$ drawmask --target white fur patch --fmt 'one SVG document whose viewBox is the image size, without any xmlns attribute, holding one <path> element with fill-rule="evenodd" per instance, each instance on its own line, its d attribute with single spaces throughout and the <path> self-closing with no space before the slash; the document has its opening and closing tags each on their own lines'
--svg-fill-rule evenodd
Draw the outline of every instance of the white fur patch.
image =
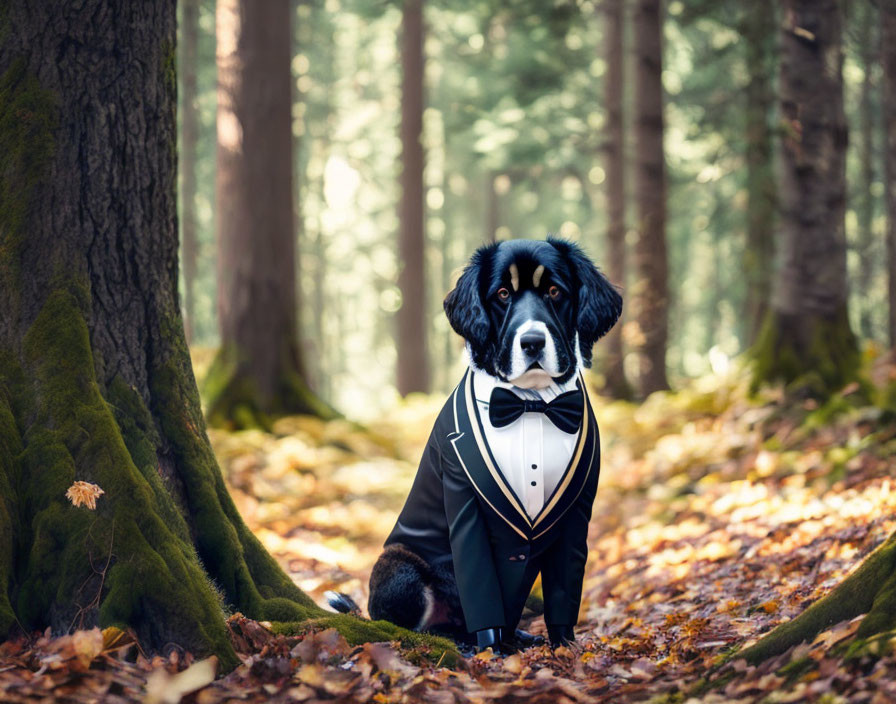
<svg viewBox="0 0 896 704">
<path fill-rule="evenodd" d="M 556 349 L 553 338 L 548 331 L 546 324 L 541 321 L 528 320 L 520 325 L 515 332 L 512 347 L 511 365 L 508 377 L 512 384 L 526 388 L 543 388 L 532 383 L 540 381 L 540 376 L 537 372 L 541 372 L 547 375 L 548 379 L 561 374 L 563 370 L 559 369 Z M 529 331 L 541 331 L 545 338 L 545 346 L 540 360 L 541 370 L 528 370 L 529 363 L 522 349 L 520 340 L 523 334 Z M 530 386 L 522 386 L 519 381 L 530 384 Z M 524 377 L 529 373 L 528 382 Z M 532 372 L 536 372 L 533 376 Z"/>
<path fill-rule="evenodd" d="M 426 585 L 423 590 L 425 605 L 424 612 L 420 620 L 413 630 L 418 631 L 426 629 L 430 624 L 429 622 L 433 614 L 435 606 L 435 598 L 432 589 Z"/>
</svg>

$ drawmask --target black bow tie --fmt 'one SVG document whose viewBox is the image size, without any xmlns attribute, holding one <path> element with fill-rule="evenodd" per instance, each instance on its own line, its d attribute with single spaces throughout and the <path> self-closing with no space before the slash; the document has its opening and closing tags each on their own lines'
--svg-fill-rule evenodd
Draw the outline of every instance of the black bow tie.
<svg viewBox="0 0 896 704">
<path fill-rule="evenodd" d="M 496 386 L 492 391 L 489 404 L 489 418 L 492 425 L 497 428 L 506 426 L 514 422 L 525 412 L 542 412 L 557 428 L 567 433 L 575 433 L 581 424 L 583 409 L 583 392 L 577 389 L 562 393 L 549 403 L 540 399 L 534 400 L 523 399 L 508 389 Z"/>
</svg>

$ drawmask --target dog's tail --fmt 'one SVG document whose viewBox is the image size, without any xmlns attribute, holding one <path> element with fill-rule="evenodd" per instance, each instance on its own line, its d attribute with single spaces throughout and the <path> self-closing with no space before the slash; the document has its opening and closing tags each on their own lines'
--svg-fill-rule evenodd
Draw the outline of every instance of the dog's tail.
<svg viewBox="0 0 896 704">
<path fill-rule="evenodd" d="M 332 608 L 341 613 L 349 613 L 361 618 L 361 610 L 357 603 L 348 595 L 344 593 L 332 591 L 326 591 L 324 597 L 328 605 Z"/>
</svg>

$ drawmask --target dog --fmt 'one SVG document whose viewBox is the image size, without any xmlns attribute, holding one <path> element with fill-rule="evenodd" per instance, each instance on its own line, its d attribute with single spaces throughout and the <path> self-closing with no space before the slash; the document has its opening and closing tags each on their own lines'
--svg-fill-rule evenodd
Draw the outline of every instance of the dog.
<svg viewBox="0 0 896 704">
<path fill-rule="evenodd" d="M 622 312 L 622 297 L 576 243 L 550 237 L 546 240 L 514 240 L 480 246 L 443 304 L 451 326 L 465 341 L 470 366 L 440 413 L 428 441 L 409 495 L 370 577 L 368 611 L 372 619 L 384 619 L 413 630 L 445 634 L 478 651 L 488 647 L 506 652 L 538 642 L 516 627 L 536 577 L 541 573 L 548 638 L 554 647 L 574 641 L 587 553 L 587 530 L 599 475 L 599 437 L 581 371 L 591 364 L 593 344 L 611 329 Z M 340 612 L 357 609 L 344 595 L 330 594 L 330 604 Z"/>
</svg>

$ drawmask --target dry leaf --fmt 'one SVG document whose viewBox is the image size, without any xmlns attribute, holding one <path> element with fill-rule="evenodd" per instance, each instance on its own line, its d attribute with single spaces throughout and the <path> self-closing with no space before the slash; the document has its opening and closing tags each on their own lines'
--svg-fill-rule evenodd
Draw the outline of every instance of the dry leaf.
<svg viewBox="0 0 896 704">
<path fill-rule="evenodd" d="M 145 704 L 178 704 L 183 697 L 202 688 L 214 681 L 217 664 L 217 658 L 213 656 L 207 659 L 197 662 L 185 670 L 174 675 L 169 674 L 165 669 L 159 668 L 150 673 L 147 679 Z"/>
<path fill-rule="evenodd" d="M 75 507 L 84 506 L 94 511 L 96 507 L 96 499 L 105 493 L 98 485 L 83 481 L 75 481 L 69 488 L 65 495 Z"/>
</svg>

